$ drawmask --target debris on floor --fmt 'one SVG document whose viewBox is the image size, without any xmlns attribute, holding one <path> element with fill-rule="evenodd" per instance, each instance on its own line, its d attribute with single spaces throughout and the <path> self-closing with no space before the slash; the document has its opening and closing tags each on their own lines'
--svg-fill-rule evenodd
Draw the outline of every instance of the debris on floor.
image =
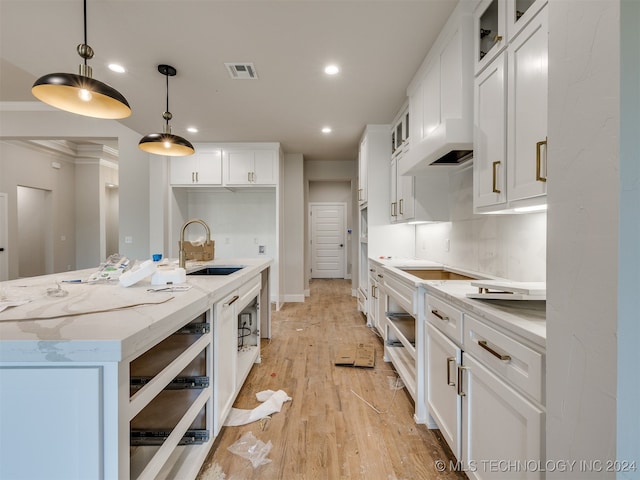
<svg viewBox="0 0 640 480">
<path fill-rule="evenodd" d="M 293 400 L 282 389 L 275 392 L 271 390 L 267 390 L 256 393 L 256 399 L 262 404 L 252 410 L 232 408 L 223 426 L 236 426 L 248 424 L 264 418 L 274 413 L 280 412 L 283 404 L 288 401 Z"/>
<path fill-rule="evenodd" d="M 264 464 L 268 464 L 273 460 L 266 458 L 272 447 L 271 440 L 266 443 L 259 440 L 250 432 L 246 432 L 234 443 L 227 448 L 232 453 L 240 456 L 250 461 L 254 469 Z"/>
<path fill-rule="evenodd" d="M 398 376 L 387 376 L 388 384 L 390 389 L 393 390 L 402 390 L 405 386 L 405 385 L 402 379 Z"/>
<path fill-rule="evenodd" d="M 342 346 L 339 350 L 335 360 L 335 365 L 340 366 L 346 366 L 372 368 L 375 366 L 375 348 L 373 344 L 365 344 L 361 343 L 356 345 Z"/>
</svg>

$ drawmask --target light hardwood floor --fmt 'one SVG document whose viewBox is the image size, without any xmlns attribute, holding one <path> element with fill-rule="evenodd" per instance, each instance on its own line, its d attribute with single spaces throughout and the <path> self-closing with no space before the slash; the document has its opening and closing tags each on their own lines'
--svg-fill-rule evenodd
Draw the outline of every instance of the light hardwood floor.
<svg viewBox="0 0 640 480">
<path fill-rule="evenodd" d="M 262 363 L 254 365 L 235 403 L 236 408 L 252 409 L 258 405 L 254 394 L 263 390 L 283 390 L 293 399 L 269 420 L 238 427 L 224 427 L 214 444 L 212 450 L 199 475 L 199 480 L 223 478 L 215 473 L 223 472 L 227 480 L 236 479 L 365 479 L 369 480 L 418 479 L 466 479 L 463 474 L 450 471 L 438 472 L 435 461 L 444 461 L 447 467 L 454 458 L 437 432 L 413 422 L 413 403 L 406 390 L 393 390 L 390 385 L 397 376 L 389 363 L 383 362 L 383 342 L 366 324 L 364 317 L 357 309 L 355 298 L 351 296 L 351 281 L 335 279 L 314 279 L 311 283 L 311 296 L 303 303 L 289 303 L 272 315 L 272 340 L 262 342 Z M 254 468 L 248 460 L 229 452 L 227 448 L 248 431 L 263 442 L 273 442 L 268 458 L 273 462 Z M 334 366 L 334 358 L 340 346 L 367 342 L 376 346 L 376 363 L 373 369 Z M 377 413 L 364 400 L 381 412 Z"/>
</svg>

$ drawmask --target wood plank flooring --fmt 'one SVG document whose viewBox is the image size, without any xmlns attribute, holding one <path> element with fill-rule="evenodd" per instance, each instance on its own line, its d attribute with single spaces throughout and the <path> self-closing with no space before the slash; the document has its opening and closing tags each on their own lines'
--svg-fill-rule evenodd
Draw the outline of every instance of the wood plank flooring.
<svg viewBox="0 0 640 480">
<path fill-rule="evenodd" d="M 434 462 L 441 459 L 448 466 L 454 459 L 437 431 L 431 431 L 413 421 L 413 402 L 406 389 L 396 390 L 390 388 L 397 377 L 390 363 L 383 362 L 383 345 L 381 339 L 368 327 L 351 294 L 351 281 L 336 279 L 315 279 L 310 283 L 311 295 L 305 303 L 290 303 L 272 314 L 272 340 L 262 342 L 262 363 L 254 365 L 235 403 L 236 408 L 252 409 L 258 405 L 255 394 L 263 390 L 284 390 L 293 399 L 268 420 L 237 427 L 223 427 L 199 475 L 198 480 L 211 480 L 219 478 L 234 479 L 365 479 L 369 480 L 432 479 L 466 479 L 464 474 L 450 471 L 438 472 Z M 248 431 L 263 442 L 273 442 L 268 457 L 272 462 L 254 469 L 249 461 L 230 452 L 226 449 Z M 334 366 L 334 360 L 339 347 L 357 343 L 370 343 L 376 346 L 376 363 L 373 369 Z M 367 402 L 382 413 L 377 413 Z"/>
</svg>

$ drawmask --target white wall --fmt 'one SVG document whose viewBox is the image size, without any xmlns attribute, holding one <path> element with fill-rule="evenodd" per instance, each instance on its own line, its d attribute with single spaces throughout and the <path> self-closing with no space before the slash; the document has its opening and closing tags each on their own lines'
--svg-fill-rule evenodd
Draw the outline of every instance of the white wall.
<svg viewBox="0 0 640 480">
<path fill-rule="evenodd" d="M 115 120 L 95 119 L 53 109 L 39 102 L 1 102 L 0 113 L 2 124 L 1 139 L 19 139 L 34 138 L 63 139 L 68 138 L 117 139 L 118 143 L 120 180 L 119 187 L 119 206 L 120 253 L 135 259 L 147 259 L 150 254 L 150 180 L 150 155 L 138 149 L 138 142 L 143 135 L 128 128 Z M 124 243 L 124 237 L 130 237 L 133 243 Z"/>
<path fill-rule="evenodd" d="M 431 260 L 448 265 L 519 281 L 546 281 L 546 213 L 537 213 L 522 215 L 473 215 L 473 172 L 470 165 L 450 172 L 450 185 L 449 200 L 451 207 L 451 222 L 416 225 L 416 257 Z"/>
<path fill-rule="evenodd" d="M 55 155 L 27 147 L 23 144 L 0 140 L 0 192 L 7 193 L 8 232 L 7 245 L 5 245 L 8 265 L 8 279 L 14 279 L 19 277 L 19 261 L 21 241 L 18 236 L 18 210 L 17 187 L 20 185 L 50 191 L 51 208 L 50 231 L 52 247 L 51 258 L 53 263 L 49 273 L 65 271 L 69 268 L 75 268 L 75 189 L 74 183 L 75 167 L 71 158 L 60 155 Z M 55 169 L 50 166 L 54 161 L 60 164 L 61 168 Z"/>
<path fill-rule="evenodd" d="M 289 154 L 284 156 L 284 181 L 282 185 L 284 199 L 283 204 L 284 217 L 280 220 L 285 232 L 281 241 L 283 245 L 282 251 L 284 252 L 280 264 L 284 282 L 280 295 L 283 302 L 304 302 L 304 244 L 305 232 L 304 228 L 305 220 L 304 185 L 304 160 L 302 154 Z"/>
<path fill-rule="evenodd" d="M 259 245 L 265 246 L 266 250 L 264 255 L 268 257 L 276 257 L 276 213 L 275 190 L 267 191 L 259 191 L 249 188 L 235 191 L 202 191 L 193 189 L 188 192 L 188 213 L 187 218 L 199 218 L 205 221 L 211 230 L 211 237 L 215 242 L 215 250 L 216 258 L 248 258 L 259 257 L 258 250 Z M 199 224 L 190 225 L 185 233 L 185 240 L 195 240 L 205 236 L 205 231 Z M 177 258 L 177 243 L 172 257 Z"/>
<path fill-rule="evenodd" d="M 604 463 L 616 458 L 616 439 L 618 260 L 619 166 L 618 155 L 620 100 L 620 61 L 619 56 L 620 2 L 610 0 L 566 0 L 549 3 L 549 98 L 547 312 L 547 410 L 546 435 L 547 459 L 569 461 L 598 460 Z M 577 470 L 570 472 L 548 472 L 547 479 L 615 479 L 615 472 Z M 621 421 L 635 422 L 636 437 L 633 442 L 638 443 L 638 404 L 633 415 Z M 637 384 L 637 370 L 625 381 Z M 638 338 L 628 339 L 637 349 Z M 637 457 L 619 459 L 639 461 Z"/>
</svg>

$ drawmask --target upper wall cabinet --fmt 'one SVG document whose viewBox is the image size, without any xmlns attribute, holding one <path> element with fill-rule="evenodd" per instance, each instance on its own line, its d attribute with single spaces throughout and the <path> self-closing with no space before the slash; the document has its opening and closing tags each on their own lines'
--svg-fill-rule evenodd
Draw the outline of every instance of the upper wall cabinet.
<svg viewBox="0 0 640 480">
<path fill-rule="evenodd" d="M 471 158 L 473 144 L 473 18 L 469 8 L 469 2 L 459 2 L 407 90 L 409 98 L 409 116 L 411 120 L 409 127 L 409 148 L 399 164 L 399 171 L 402 175 L 411 174 L 420 174 L 432 169 L 431 165 L 458 164 Z"/>
<path fill-rule="evenodd" d="M 222 150 L 218 148 L 197 147 L 196 152 L 192 155 L 185 157 L 172 157 L 170 160 L 170 184 L 176 186 L 208 186 L 213 185 L 218 186 L 222 185 Z"/>
<path fill-rule="evenodd" d="M 498 54 L 504 50 L 507 46 L 537 14 L 547 2 L 547 0 L 482 0 L 476 9 L 474 16 L 474 61 L 476 74 L 480 73 Z"/>
<path fill-rule="evenodd" d="M 278 151 L 270 149 L 260 150 L 255 149 L 229 150 L 225 149 L 223 152 L 225 176 L 224 175 L 225 185 L 231 186 L 272 185 L 276 185 L 278 181 Z"/>
<path fill-rule="evenodd" d="M 514 211 L 520 207 L 533 207 L 545 203 L 547 166 L 546 158 L 547 108 L 548 9 L 535 10 L 536 15 L 513 36 L 506 49 L 498 55 L 480 72 L 475 81 L 474 212 L 479 213 L 490 213 L 498 211 Z M 536 6 L 536 2 L 529 7 L 528 13 Z"/>
</svg>

